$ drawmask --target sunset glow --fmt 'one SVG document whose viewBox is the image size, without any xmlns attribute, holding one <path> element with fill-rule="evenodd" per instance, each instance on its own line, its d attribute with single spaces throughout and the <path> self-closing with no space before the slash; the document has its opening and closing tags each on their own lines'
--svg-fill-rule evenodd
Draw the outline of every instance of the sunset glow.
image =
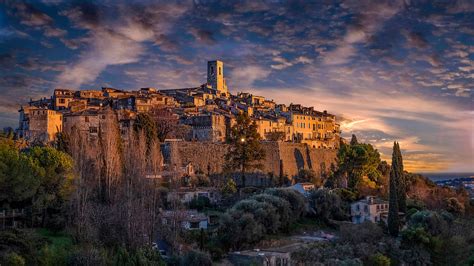
<svg viewBox="0 0 474 266">
<path fill-rule="evenodd" d="M 96 89 L 108 86 L 121 89 L 135 89 L 145 87 L 164 89 L 195 87 L 206 82 L 205 61 L 220 59 L 226 63 L 227 85 L 231 93 L 246 91 L 286 104 L 298 103 L 335 114 L 339 120 L 344 138 L 355 133 L 360 141 L 373 144 L 381 152 L 383 159 L 390 160 L 393 141 L 399 141 L 402 151 L 406 170 L 421 172 L 455 171 L 460 172 L 474 171 L 474 112 L 473 105 L 474 63 L 474 1 L 334 1 L 330 5 L 318 0 L 313 4 L 272 1 L 252 1 L 236 4 L 217 1 L 211 5 L 198 1 L 173 4 L 167 1 L 139 1 L 129 5 L 127 1 L 107 1 L 97 4 L 91 2 L 35 1 L 28 3 L 17 1 L 0 1 L 0 121 L 2 127 L 18 127 L 18 108 L 32 98 L 49 97 L 55 88 Z"/>
</svg>

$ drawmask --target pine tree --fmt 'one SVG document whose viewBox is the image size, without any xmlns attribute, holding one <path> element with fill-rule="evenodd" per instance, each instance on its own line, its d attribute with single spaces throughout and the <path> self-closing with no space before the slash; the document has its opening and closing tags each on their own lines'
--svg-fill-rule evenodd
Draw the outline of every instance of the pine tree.
<svg viewBox="0 0 474 266">
<path fill-rule="evenodd" d="M 397 142 L 394 142 L 392 157 L 392 162 L 390 174 L 389 200 L 388 228 L 391 235 L 398 236 L 399 230 L 399 217 L 398 215 L 399 209 L 398 202 L 399 204 L 398 195 L 398 184 L 400 175 L 399 174 L 399 163 L 400 165 L 399 158 L 400 160 L 399 151 L 399 147 Z"/>
<path fill-rule="evenodd" d="M 231 131 L 228 137 L 228 142 L 230 145 L 229 149 L 225 157 L 226 163 L 225 167 L 227 171 L 238 170 L 240 171 L 241 175 L 242 186 L 245 187 L 246 183 L 245 173 L 249 170 L 256 169 L 261 169 L 263 166 L 261 162 L 265 157 L 265 151 L 261 143 L 261 139 L 256 125 L 246 113 L 238 115 L 236 123 L 231 129 Z"/>
<path fill-rule="evenodd" d="M 403 161 L 401 151 L 399 145 L 399 143 L 397 143 L 396 148 L 396 154 L 398 158 L 397 170 L 398 186 L 398 196 L 397 194 L 398 199 L 398 203 L 399 211 L 405 213 L 406 213 L 406 192 L 407 188 L 404 172 L 403 165 Z"/>
</svg>

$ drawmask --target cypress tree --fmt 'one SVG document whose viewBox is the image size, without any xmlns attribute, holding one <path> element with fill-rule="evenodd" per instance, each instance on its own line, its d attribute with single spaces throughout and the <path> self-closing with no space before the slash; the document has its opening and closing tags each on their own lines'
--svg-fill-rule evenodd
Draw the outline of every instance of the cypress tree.
<svg viewBox="0 0 474 266">
<path fill-rule="evenodd" d="M 406 186 L 407 186 L 404 173 L 402 156 L 399 144 L 398 142 L 396 145 L 396 152 L 398 159 L 397 171 L 398 185 L 398 203 L 399 211 L 405 213 L 406 213 L 406 190 L 407 190 Z"/>
<path fill-rule="evenodd" d="M 398 202 L 399 204 L 398 195 L 398 191 L 399 193 L 398 186 L 399 176 L 398 172 L 400 168 L 399 167 L 400 162 L 399 161 L 400 157 L 398 155 L 397 150 L 399 151 L 398 143 L 394 142 L 392 157 L 392 162 L 390 174 L 389 200 L 389 204 L 388 225 L 389 233 L 393 236 L 398 236 L 399 230 L 399 217 L 398 215 L 399 209 Z"/>
<path fill-rule="evenodd" d="M 357 138 L 355 134 L 352 134 L 352 137 L 350 143 L 351 146 L 359 144 L 358 143 L 358 142 Z"/>
</svg>

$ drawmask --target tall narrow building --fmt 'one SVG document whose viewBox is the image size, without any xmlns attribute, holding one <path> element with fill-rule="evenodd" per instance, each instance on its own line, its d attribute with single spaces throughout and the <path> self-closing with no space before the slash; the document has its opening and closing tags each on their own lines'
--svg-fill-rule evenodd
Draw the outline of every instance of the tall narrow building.
<svg viewBox="0 0 474 266">
<path fill-rule="evenodd" d="M 214 60 L 216 61 L 208 61 L 207 78 L 207 82 L 212 88 L 213 89 L 217 90 L 219 94 L 223 94 L 228 95 L 228 92 L 224 76 L 223 62 L 218 60 Z"/>
</svg>

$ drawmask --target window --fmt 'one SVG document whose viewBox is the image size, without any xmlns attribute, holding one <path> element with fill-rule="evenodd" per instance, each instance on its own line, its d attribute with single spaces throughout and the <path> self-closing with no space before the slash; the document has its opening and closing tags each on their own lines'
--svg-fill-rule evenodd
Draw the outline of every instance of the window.
<svg viewBox="0 0 474 266">
<path fill-rule="evenodd" d="M 65 99 L 59 99 L 59 103 L 64 104 L 65 103 Z"/>
<path fill-rule="evenodd" d="M 89 122 L 89 117 L 87 115 L 85 118 L 85 122 Z"/>
<path fill-rule="evenodd" d="M 219 75 L 223 75 L 221 73 L 221 67 L 219 67 Z"/>
<path fill-rule="evenodd" d="M 210 72 L 213 73 L 214 71 L 214 69 L 212 65 L 210 68 Z"/>
<path fill-rule="evenodd" d="M 98 131 L 97 127 L 90 127 L 89 129 L 89 133 L 96 134 L 94 133 L 98 133 Z"/>
</svg>

